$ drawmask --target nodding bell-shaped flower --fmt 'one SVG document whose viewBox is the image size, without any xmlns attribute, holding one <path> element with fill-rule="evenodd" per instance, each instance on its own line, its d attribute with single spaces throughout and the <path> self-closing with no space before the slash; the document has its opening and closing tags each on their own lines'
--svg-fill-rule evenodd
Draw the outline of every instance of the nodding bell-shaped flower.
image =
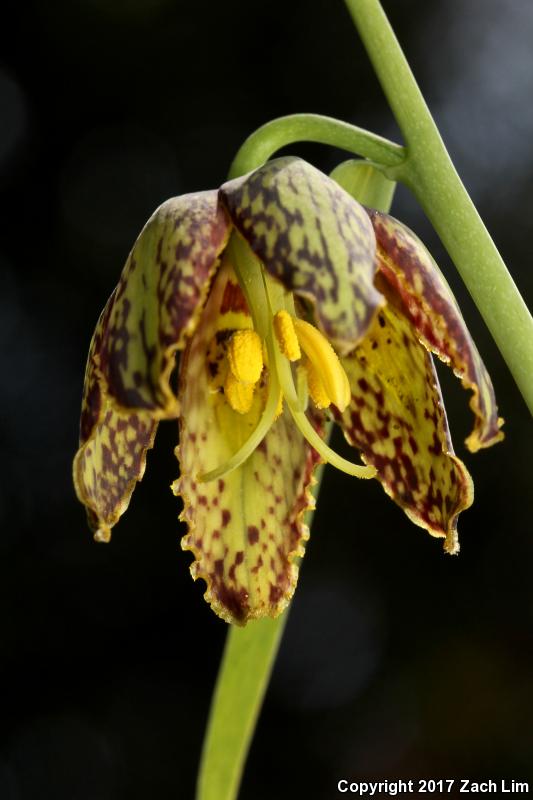
<svg viewBox="0 0 533 800">
<path fill-rule="evenodd" d="M 315 467 L 324 460 L 357 477 L 378 477 L 387 493 L 417 525 L 444 539 L 446 551 L 457 552 L 457 517 L 472 501 L 472 481 L 463 463 L 454 455 L 431 352 L 450 365 L 470 392 L 476 426 L 466 442 L 472 452 L 502 439 L 492 384 L 448 287 L 425 248 L 409 230 L 388 215 L 364 209 L 334 181 L 300 159 L 279 158 L 217 190 L 171 198 L 156 211 L 138 237 L 117 285 L 101 315 L 91 345 L 85 377 L 80 448 L 74 460 L 74 480 L 79 499 L 85 504 L 97 541 L 109 541 L 111 529 L 126 509 L 137 481 L 142 477 L 159 420 L 179 418 L 180 438 L 176 451 L 181 472 L 172 489 L 184 499 L 181 517 L 189 527 L 181 545 L 195 555 L 191 573 L 207 581 L 206 599 L 224 620 L 242 625 L 252 618 L 279 615 L 292 597 L 308 531 L 302 515 L 314 505 L 310 491 Z M 349 443 L 361 453 L 365 466 L 349 462 L 330 449 L 323 438 L 327 418 L 339 423 Z M 181 351 L 177 397 L 170 386 L 177 351 Z"/>
</svg>

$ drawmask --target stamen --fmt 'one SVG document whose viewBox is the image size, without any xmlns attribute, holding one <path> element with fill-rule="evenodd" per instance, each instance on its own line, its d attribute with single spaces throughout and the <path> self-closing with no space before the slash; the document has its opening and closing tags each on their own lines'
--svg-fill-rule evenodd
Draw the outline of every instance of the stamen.
<svg viewBox="0 0 533 800">
<path fill-rule="evenodd" d="M 233 410 L 241 414 L 245 414 L 249 412 L 252 406 L 255 386 L 255 383 L 245 383 L 236 379 L 232 371 L 229 371 L 224 384 L 224 391 L 226 399 Z"/>
<path fill-rule="evenodd" d="M 301 358 L 301 352 L 293 321 L 289 313 L 285 310 L 279 310 L 274 317 L 274 330 L 282 353 L 291 361 L 295 361 Z"/>
<path fill-rule="evenodd" d="M 319 409 L 323 409 L 329 407 L 331 403 L 331 400 L 327 393 L 320 375 L 318 371 L 310 360 L 307 360 L 306 366 L 308 387 L 312 400 Z"/>
<path fill-rule="evenodd" d="M 312 325 L 298 318 L 294 318 L 293 322 L 300 344 L 319 376 L 324 389 L 329 399 L 329 403 L 333 403 L 341 412 L 345 410 L 351 399 L 351 394 L 348 379 L 339 359 L 328 340 Z M 310 392 L 312 396 L 311 385 Z"/>
<path fill-rule="evenodd" d="M 262 342 L 260 336 L 253 330 L 247 329 L 237 331 L 232 335 L 228 345 L 228 349 L 227 354 L 231 372 L 236 381 L 246 384 L 255 384 L 260 378 L 263 367 L 263 361 Z"/>
<path fill-rule="evenodd" d="M 335 467 L 353 476 L 361 478 L 374 478 L 377 472 L 374 467 L 355 464 L 343 458 L 329 447 L 322 439 L 312 426 L 305 413 L 300 406 L 300 399 L 297 394 L 289 364 L 282 356 L 281 352 L 270 337 L 269 344 L 269 356 L 271 351 L 275 362 L 275 367 L 280 383 L 282 392 L 294 421 L 301 433 L 325 461 L 330 463 Z"/>
<path fill-rule="evenodd" d="M 297 366 L 296 375 L 296 387 L 299 406 L 304 413 L 307 409 L 308 403 L 308 374 L 307 370 L 303 364 Z"/>
<path fill-rule="evenodd" d="M 369 479 L 374 477 L 378 473 L 374 467 L 355 464 L 341 457 L 326 444 L 312 426 L 300 404 L 304 398 L 296 392 L 291 369 L 287 360 L 282 357 L 281 349 L 277 346 L 271 331 L 266 338 L 268 350 L 270 370 L 274 364 L 282 392 L 294 421 L 301 433 L 325 461 L 330 463 L 338 469 L 356 477 Z M 340 404 L 346 398 L 345 408 L 350 398 L 350 393 L 348 379 L 335 353 L 325 338 L 312 326 L 292 316 L 293 322 L 301 345 L 305 352 L 304 343 L 300 337 L 299 330 L 300 323 L 304 329 L 303 334 L 304 340 L 308 328 L 316 332 L 316 337 L 308 336 L 311 340 L 308 349 L 313 350 L 311 344 L 313 340 L 318 338 L 323 341 L 333 356 L 329 355 L 330 361 L 337 364 L 338 373 L 335 377 L 341 388 L 340 395 Z M 275 302 L 280 300 L 281 290 L 275 281 L 264 275 L 267 298 L 272 313 Z M 330 398 L 337 405 L 337 392 Z M 315 348 L 321 353 L 320 340 Z M 318 358 L 319 368 L 323 366 Z"/>
</svg>

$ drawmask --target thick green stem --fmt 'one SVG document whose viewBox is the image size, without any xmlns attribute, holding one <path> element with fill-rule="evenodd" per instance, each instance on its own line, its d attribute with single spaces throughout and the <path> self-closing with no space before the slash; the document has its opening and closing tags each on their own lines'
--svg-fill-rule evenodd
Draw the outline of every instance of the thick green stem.
<svg viewBox="0 0 533 800">
<path fill-rule="evenodd" d="M 334 146 L 374 161 L 382 168 L 395 168 L 402 164 L 405 158 L 405 151 L 401 146 L 361 128 L 339 120 L 315 114 L 295 114 L 276 119 L 267 123 L 252 133 L 240 148 L 230 168 L 229 177 L 234 178 L 244 174 L 262 165 L 278 150 L 287 145 L 302 141 L 309 141 Z"/>
<path fill-rule="evenodd" d="M 412 189 L 455 264 L 495 340 L 529 407 L 533 412 L 533 320 L 496 247 L 481 220 L 454 167 L 403 53 L 378 0 L 345 0 L 365 46 L 406 142 L 407 158 L 393 175 Z"/>
<path fill-rule="evenodd" d="M 233 800 L 237 795 L 244 765 L 272 668 L 279 646 L 287 616 L 287 612 L 275 620 L 267 619 L 256 621 L 244 628 L 233 627 L 229 630 L 223 658 L 218 677 L 202 757 L 197 788 L 197 800 Z"/>
</svg>

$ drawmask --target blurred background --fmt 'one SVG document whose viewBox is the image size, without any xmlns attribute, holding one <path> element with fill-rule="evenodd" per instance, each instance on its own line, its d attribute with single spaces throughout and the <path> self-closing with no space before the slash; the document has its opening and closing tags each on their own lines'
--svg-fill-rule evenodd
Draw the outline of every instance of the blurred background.
<svg viewBox="0 0 533 800">
<path fill-rule="evenodd" d="M 0 61 L 0 177 L 2 193 L 0 252 L 0 471 L 0 800 L 119 800 L 192 798 L 202 736 L 226 629 L 202 600 L 203 586 L 192 582 L 188 570 L 191 555 L 180 551 L 179 505 L 167 487 L 176 476 L 176 424 L 162 424 L 144 479 L 108 547 L 93 543 L 71 485 L 71 460 L 77 445 L 79 406 L 86 354 L 96 318 L 115 284 L 132 243 L 149 214 L 168 196 L 220 185 L 243 138 L 268 119 L 291 112 L 311 111 L 343 118 L 395 139 L 400 137 L 341 0 L 203 3 L 174 0 L 62 0 L 5 4 Z M 462 445 L 471 423 L 467 396 L 454 379 L 440 370 L 455 447 L 474 475 L 477 501 L 460 520 L 461 554 L 453 559 L 388 500 L 376 482 L 358 482 L 328 470 L 295 601 L 244 778 L 241 798 L 335 798 L 338 779 L 503 778 L 533 781 L 533 645 L 531 430 L 530 416 L 484 324 L 415 201 L 400 188 L 393 211 L 425 240 L 447 275 L 493 379 L 505 425 L 506 441 L 473 457 Z M 533 6 L 529 0 L 385 0 L 384 4 L 467 187 L 526 299 L 532 300 L 531 242 L 533 230 Z M 289 148 L 327 172 L 346 156 L 327 147 L 297 146 Z"/>
</svg>

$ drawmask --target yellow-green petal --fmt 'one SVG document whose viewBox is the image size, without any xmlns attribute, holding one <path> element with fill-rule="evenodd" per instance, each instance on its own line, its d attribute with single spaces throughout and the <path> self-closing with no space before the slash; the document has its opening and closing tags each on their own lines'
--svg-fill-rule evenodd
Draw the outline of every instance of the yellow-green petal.
<svg viewBox="0 0 533 800">
<path fill-rule="evenodd" d="M 473 497 L 472 481 L 466 467 L 454 454 L 439 386 L 431 356 L 419 341 L 413 327 L 393 308 L 389 306 L 381 310 L 366 339 L 343 362 L 351 387 L 351 402 L 343 414 L 335 413 L 349 443 L 361 450 L 364 461 L 376 467 L 379 479 L 388 495 L 401 507 L 412 521 L 428 530 L 432 535 L 445 538 L 445 550 L 458 552 L 457 521 L 459 513 L 471 505 Z"/>
<path fill-rule="evenodd" d="M 91 344 L 86 371 L 80 429 L 80 448 L 74 460 L 74 483 L 79 498 L 87 509 L 91 526 L 99 540 L 108 540 L 113 526 L 127 507 L 136 483 L 143 476 L 147 449 L 152 446 L 159 418 L 177 416 L 178 404 L 169 386 L 175 351 L 182 347 L 192 332 L 202 309 L 219 256 L 228 239 L 230 224 L 213 191 L 173 198 L 162 205 L 149 220 L 135 243 L 119 281 L 100 317 Z"/>
<path fill-rule="evenodd" d="M 373 285 L 375 270 L 375 237 L 367 215 L 361 206 L 331 179 L 300 159 L 288 157 L 272 160 L 254 172 L 224 184 L 220 191 L 233 223 L 272 276 L 290 290 L 312 302 L 318 326 L 341 353 L 349 352 L 364 335 L 383 300 Z"/>
<path fill-rule="evenodd" d="M 379 271 L 388 285 L 389 293 L 394 293 L 394 302 L 415 328 L 421 342 L 452 368 L 455 374 L 462 379 L 462 386 L 473 391 L 470 404 L 475 416 L 475 427 L 465 443 L 471 451 L 490 446 L 504 438 L 500 428 L 504 421 L 499 416 L 491 380 L 463 319 L 456 302 L 446 282 L 431 256 L 415 234 L 395 219 L 385 214 L 368 210 L 377 238 Z"/>
<path fill-rule="evenodd" d="M 115 291 L 110 300 L 111 306 L 100 352 L 100 367 L 109 394 L 121 407 L 150 409 L 157 418 L 176 416 L 176 402 L 169 385 L 169 378 L 174 365 L 174 353 L 182 348 L 194 329 L 205 301 L 218 259 L 228 240 L 230 227 L 226 214 L 217 201 L 217 193 L 213 191 L 180 196 L 166 201 L 150 218 L 134 245 Z"/>
<path fill-rule="evenodd" d="M 215 612 L 227 622 L 243 625 L 250 619 L 278 615 L 287 605 L 295 588 L 298 569 L 293 560 L 303 554 L 303 545 L 309 534 L 302 517 L 313 502 L 308 490 L 318 457 L 296 428 L 287 410 L 277 419 L 257 448 L 241 466 L 217 480 L 200 483 L 199 476 L 227 461 L 251 435 L 258 423 L 266 396 L 266 374 L 256 392 L 252 410 L 245 415 L 233 411 L 224 398 L 222 387 L 217 387 L 219 369 L 223 370 L 223 358 L 217 356 L 212 343 L 227 341 L 234 329 L 251 326 L 251 317 L 243 308 L 243 299 L 231 269 L 223 267 L 216 279 L 202 319 L 180 365 L 180 443 L 177 449 L 181 475 L 172 488 L 183 497 L 184 508 L 180 518 L 188 524 L 188 530 L 181 547 L 194 553 L 195 560 L 191 567 L 193 578 L 203 578 L 208 586 L 204 596 Z"/>
<path fill-rule="evenodd" d="M 146 412 L 122 412 L 106 402 L 104 414 L 88 442 L 80 448 L 74 460 L 73 475 L 75 487 L 80 500 L 86 507 L 89 523 L 97 541 L 107 542 L 110 538 L 112 528 L 127 508 L 137 481 L 141 480 L 144 473 L 147 450 L 152 447 L 158 423 Z"/>
</svg>

